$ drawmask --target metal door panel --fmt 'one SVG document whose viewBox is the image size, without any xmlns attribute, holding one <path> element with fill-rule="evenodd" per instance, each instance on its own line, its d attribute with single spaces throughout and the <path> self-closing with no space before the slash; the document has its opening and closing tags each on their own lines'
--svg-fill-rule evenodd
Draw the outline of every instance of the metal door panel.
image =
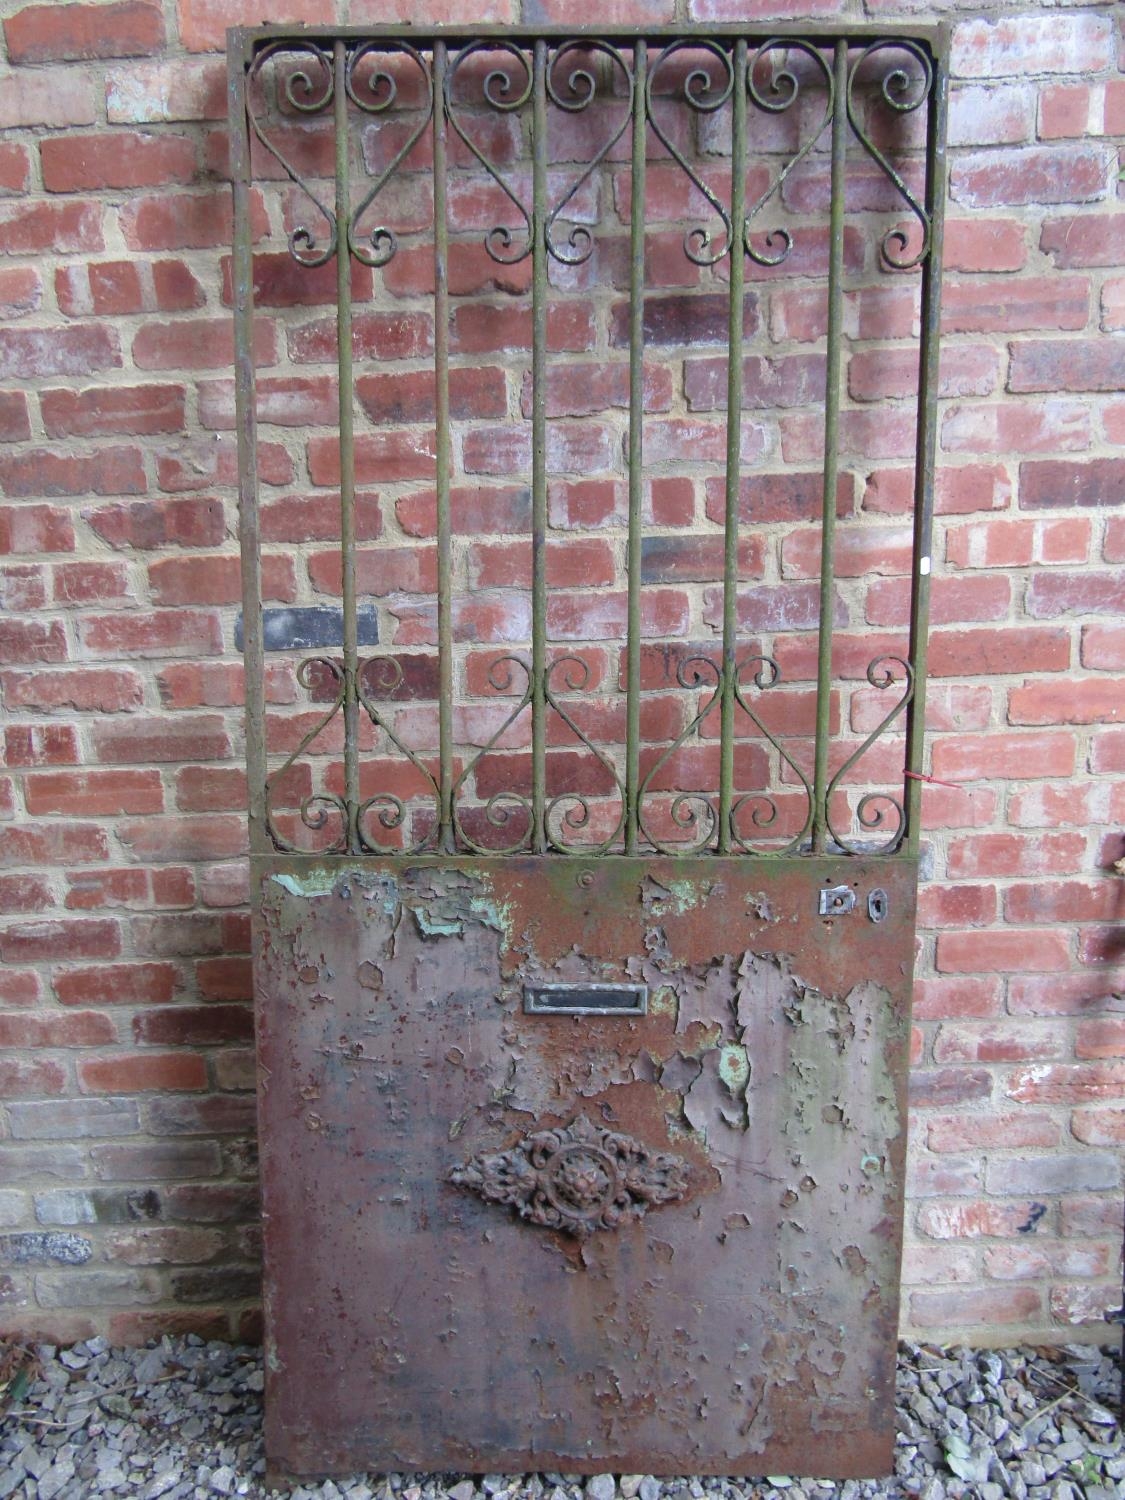
<svg viewBox="0 0 1125 1500">
<path fill-rule="evenodd" d="M 890 1468 L 903 1170 L 903 1103 L 916 870 L 911 861 L 852 860 L 846 867 L 857 905 L 843 916 L 816 916 L 820 889 L 839 880 L 840 861 L 798 857 L 757 864 L 736 858 L 549 858 L 255 861 L 258 909 L 256 943 L 267 1279 L 267 1447 L 276 1469 L 295 1475 L 367 1469 L 865 1474 Z M 547 1162 L 578 1168 L 561 1226 L 549 1192 L 521 1209 L 479 1195 L 473 1166 L 553 1129 L 561 1146 Z M 668 1198 L 621 1195 L 608 1220 L 581 1218 L 584 1170 L 597 1208 L 603 1131 L 634 1142 L 649 1161 L 674 1158 Z M 527 984 L 647 984 L 647 1015 L 527 1015 Z M 885 917 L 873 921 L 866 902 L 872 889 L 885 892 Z"/>
</svg>

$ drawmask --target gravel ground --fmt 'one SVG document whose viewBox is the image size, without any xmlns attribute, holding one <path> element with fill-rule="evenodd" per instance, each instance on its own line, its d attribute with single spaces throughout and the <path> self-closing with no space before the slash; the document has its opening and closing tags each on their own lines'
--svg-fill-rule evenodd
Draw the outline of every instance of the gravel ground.
<svg viewBox="0 0 1125 1500">
<path fill-rule="evenodd" d="M 955 1351 L 903 1344 L 899 1359 L 896 1474 L 886 1481 L 836 1483 L 776 1476 L 761 1481 L 600 1475 L 584 1480 L 561 1474 L 523 1476 L 397 1475 L 343 1479 L 295 1488 L 292 1500 L 540 1500 L 743 1500 L 859 1500 L 877 1496 L 1041 1500 L 1125 1500 L 1125 1437 L 1116 1422 L 1119 1374 L 1111 1355 L 1080 1345 L 1057 1350 Z M 231 1496 L 265 1497 L 260 1417 L 263 1379 L 260 1351 L 191 1337 L 139 1350 L 116 1349 L 96 1338 L 68 1349 L 0 1347 L 0 1500 L 56 1500 L 110 1494 L 146 1500 L 207 1500 Z"/>
</svg>

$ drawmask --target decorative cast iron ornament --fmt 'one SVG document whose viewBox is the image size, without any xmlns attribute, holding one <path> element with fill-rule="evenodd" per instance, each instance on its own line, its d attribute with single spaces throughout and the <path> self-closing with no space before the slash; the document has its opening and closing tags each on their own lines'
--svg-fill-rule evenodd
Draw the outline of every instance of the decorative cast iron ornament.
<svg viewBox="0 0 1125 1500">
<path fill-rule="evenodd" d="M 653 1151 L 632 1137 L 594 1124 L 581 1113 L 568 1126 L 532 1132 L 506 1151 L 478 1154 L 468 1163 L 449 1172 L 449 1182 L 477 1193 L 485 1201 L 513 1207 L 524 1221 L 584 1238 L 599 1230 L 615 1229 L 631 1219 L 640 1219 L 649 1209 L 682 1199 L 687 1191 L 687 1164 L 674 1153 Z"/>
</svg>

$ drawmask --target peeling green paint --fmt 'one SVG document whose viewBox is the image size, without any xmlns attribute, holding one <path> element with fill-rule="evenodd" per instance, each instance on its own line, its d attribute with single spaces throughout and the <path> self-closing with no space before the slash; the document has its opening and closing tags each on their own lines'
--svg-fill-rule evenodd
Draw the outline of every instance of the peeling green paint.
<svg viewBox="0 0 1125 1500">
<path fill-rule="evenodd" d="M 720 1049 L 719 1068 L 719 1076 L 730 1092 L 735 1094 L 745 1089 L 750 1077 L 750 1066 L 746 1048 L 737 1044 L 727 1044 Z"/>
<path fill-rule="evenodd" d="M 274 873 L 270 879 L 292 895 L 304 898 L 311 898 L 330 895 L 335 887 L 339 874 L 326 867 L 316 867 L 301 876 L 287 872 Z"/>
</svg>

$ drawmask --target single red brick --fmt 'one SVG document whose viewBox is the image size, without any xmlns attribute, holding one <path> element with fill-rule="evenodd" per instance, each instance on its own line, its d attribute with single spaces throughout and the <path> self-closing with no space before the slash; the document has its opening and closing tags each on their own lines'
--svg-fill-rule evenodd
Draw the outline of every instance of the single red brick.
<svg viewBox="0 0 1125 1500">
<path fill-rule="evenodd" d="M 38 912 L 48 909 L 55 904 L 55 897 L 48 882 L 41 876 L 20 874 L 0 877 L 0 912 L 11 914 Z"/>
<path fill-rule="evenodd" d="M 73 823 L 21 823 L 15 828 L 7 829 L 1 858 L 5 864 L 82 864 L 93 859 L 108 859 L 110 847 L 104 830 L 93 823 Z"/>
<path fill-rule="evenodd" d="M 1052 831 L 1033 836 L 1005 831 L 976 833 L 949 840 L 947 854 L 947 872 L 952 879 L 1047 876 L 1076 872 L 1085 854 L 1085 837 L 1078 832 Z"/>
<path fill-rule="evenodd" d="M 1063 932 L 1027 930 L 938 933 L 935 963 L 940 973 L 1065 971 L 1071 964 L 1071 946 L 1068 935 Z"/>
<path fill-rule="evenodd" d="M 916 394 L 918 387 L 918 350 L 885 349 L 859 350 L 852 354 L 848 362 L 848 389 L 853 399 L 865 401 L 892 399 Z M 996 351 L 985 345 L 949 346 L 941 352 L 939 394 L 944 397 L 989 395 L 995 390 L 998 382 L 999 362 Z"/>
<path fill-rule="evenodd" d="M 1036 278 L 988 277 L 953 281 L 942 291 L 942 328 L 946 333 L 1012 333 L 1028 330 L 1077 330 L 1086 328 L 1089 315 L 1090 283 L 1084 276 L 1054 276 Z"/>
<path fill-rule="evenodd" d="M 228 27 L 258 25 L 261 20 L 261 7 L 250 0 L 178 0 L 177 11 L 180 34 L 184 47 L 191 52 L 222 51 L 225 45 L 225 34 Z M 325 10 L 318 0 L 282 0 L 270 8 L 270 21 L 314 25 L 325 21 Z"/>
<path fill-rule="evenodd" d="M 1056 1028 L 1047 1023 L 1037 1029 L 1025 1024 L 1015 1028 L 1009 1023 L 989 1023 L 942 1024 L 934 1041 L 934 1061 L 941 1063 L 966 1062 L 999 1063 L 1058 1058 L 1064 1054 L 1064 1043 Z"/>
<path fill-rule="evenodd" d="M 170 816 L 120 824 L 116 830 L 118 839 L 131 853 L 134 858 L 145 860 L 204 860 L 228 858 L 245 853 L 247 848 L 246 820 L 239 816 L 217 814 L 188 817 Z"/>
<path fill-rule="evenodd" d="M 0 267 L 0 315 L 7 320 L 12 320 L 37 310 L 42 306 L 43 284 L 38 268 L 29 266 Z M 16 440 L 20 437 L 31 435 L 22 433 L 3 440 Z"/>
<path fill-rule="evenodd" d="M 15 620 L 0 620 L 0 663 L 65 662 L 69 655 L 64 627 L 59 621 Z"/>
<path fill-rule="evenodd" d="M 0 507 L 0 554 L 21 555 L 48 553 L 71 552 L 75 550 L 75 537 L 71 513 L 65 509 L 53 506 L 20 504 L 8 507 Z"/>
<path fill-rule="evenodd" d="M 919 1020 L 939 1020 L 963 1017 L 989 1017 L 999 1015 L 1002 1010 L 1002 980 L 992 976 L 937 976 L 916 979 L 914 986 L 913 1015 Z"/>
<path fill-rule="evenodd" d="M 150 592 L 154 603 L 162 606 L 234 604 L 242 599 L 240 565 L 238 557 L 201 554 L 187 557 L 170 557 L 151 563 L 148 568 Z M 295 564 L 293 557 L 279 554 L 267 554 L 262 560 L 262 580 L 263 598 L 293 603 L 296 596 Z"/>
<path fill-rule="evenodd" d="M 196 812 L 243 811 L 247 804 L 247 786 L 245 773 L 241 768 L 208 766 L 187 766 L 178 771 L 176 777 L 176 805 L 183 812 Z"/>
<path fill-rule="evenodd" d="M 356 479 L 359 484 L 372 484 L 395 480 L 432 479 L 436 471 L 433 431 L 422 428 L 359 434 L 354 445 Z M 315 485 L 338 487 L 340 482 L 339 442 L 333 438 L 310 438 L 307 447 L 310 480 Z M 473 435 L 471 429 L 466 441 Z"/>
<path fill-rule="evenodd" d="M 1113 1061 L 1096 1061 L 1070 1064 L 1052 1063 L 1012 1071 L 1006 1089 L 1008 1097 L 1024 1102 L 1051 1104 L 1086 1104 L 1102 1099 L 1112 1103 L 1119 1099 L 1125 1082 L 1125 1063 Z"/>
<path fill-rule="evenodd" d="M 49 724 L 45 725 L 19 725 L 6 728 L 0 742 L 0 764 L 11 767 L 65 764 L 75 764 L 78 760 L 78 739 L 75 727 L 70 724 Z"/>
<path fill-rule="evenodd" d="M 989 885 L 958 884 L 950 887 L 928 886 L 919 891 L 918 920 L 921 926 L 928 929 L 939 927 L 985 926 L 995 921 L 997 913 L 996 889 Z M 945 1061 L 950 1059 L 938 1057 L 935 1051 L 935 1061 Z"/>
<path fill-rule="evenodd" d="M 124 563 L 72 562 L 57 564 L 53 570 L 53 582 L 52 597 L 56 603 L 85 605 L 114 603 L 131 604 L 135 596 L 128 568 Z"/>
<path fill-rule="evenodd" d="M 433 324 L 430 315 L 418 313 L 391 313 L 360 310 L 353 319 L 353 356 L 356 362 L 394 360 L 424 357 L 433 351 Z M 287 333 L 289 356 L 294 363 L 337 363 L 337 326 L 335 318 L 324 318 L 289 328 Z"/>
<path fill-rule="evenodd" d="M 131 548 L 147 552 L 163 546 L 194 547 L 218 546 L 226 539 L 225 508 L 220 500 L 201 496 L 194 496 L 189 499 L 144 501 L 129 505 L 112 505 L 84 511 L 84 518 L 99 537 L 110 546 L 118 549 Z"/>
<path fill-rule="evenodd" d="M 324 304 L 335 305 L 337 290 L 337 273 L 334 259 L 319 267 L 307 267 L 298 263 L 287 252 L 257 253 L 253 258 L 253 300 L 255 307 L 275 306 L 286 307 Z M 351 293 L 353 303 L 370 300 L 373 286 L 372 270 L 353 259 L 351 266 Z M 233 302 L 232 257 L 228 254 L 221 259 L 222 301 L 229 306 Z"/>
<path fill-rule="evenodd" d="M 117 957 L 121 950 L 121 935 L 119 922 L 107 919 L 69 919 L 11 925 L 0 936 L 0 954 L 5 962 L 59 961 Z"/>
<path fill-rule="evenodd" d="M 1081 647 L 1082 665 L 1088 669 L 1112 671 L 1125 671 L 1125 630 L 1118 624 L 1092 624 L 1083 627 Z"/>
<path fill-rule="evenodd" d="M 50 772 L 32 773 L 25 778 L 25 794 L 28 812 L 33 815 L 64 814 L 82 817 L 162 812 L 164 804 L 163 789 L 158 771 L 119 771 Z"/>
<path fill-rule="evenodd" d="M 36 380 L 49 375 L 82 376 L 100 369 L 121 367 L 122 359 L 117 333 L 111 328 L 96 324 L 75 325 L 37 330 L 17 328 L 0 329 L 0 376 Z"/>
<path fill-rule="evenodd" d="M 1029 734 L 1014 735 L 991 734 L 979 736 L 943 737 L 935 742 L 933 752 L 934 773 L 941 779 L 972 780 L 994 777 L 1025 779 L 1073 774 L 1076 747 L 1074 736 L 1066 733 Z"/>
<path fill-rule="evenodd" d="M 78 391 L 70 389 L 49 389 L 41 392 L 40 399 L 44 425 L 50 437 L 140 434 L 181 431 L 185 423 L 185 387 L 173 384 L 130 387 L 91 387 Z"/>
<path fill-rule="evenodd" d="M 1022 270 L 1027 260 L 1026 226 L 1018 219 L 983 219 L 978 213 L 966 218 L 951 217 L 946 220 L 943 253 L 943 264 L 948 272 L 1009 272 Z"/>
<path fill-rule="evenodd" d="M 4 22 L 9 61 L 13 64 L 75 61 L 157 54 L 165 44 L 165 31 L 161 7 L 150 0 L 113 0 L 108 4 L 41 4 L 25 6 Z"/>
<path fill-rule="evenodd" d="M 956 677 L 991 676 L 1030 672 L 1059 672 L 1067 670 L 1070 664 L 1070 639 L 1067 630 L 1054 627 L 1007 627 L 997 625 L 987 628 L 960 630 L 936 630 L 931 637 L 928 658 L 928 670 L 936 677 Z"/>
<path fill-rule="evenodd" d="M 74 200 L 66 203 L 34 200 L 19 204 L 0 204 L 0 254 L 17 255 L 38 255 L 49 252 L 64 253 L 99 251 L 104 248 L 102 205 L 95 202 Z M 40 330 L 37 337 L 45 345 L 49 343 L 46 330 Z M 67 330 L 52 330 L 58 336 Z"/>
<path fill-rule="evenodd" d="M 16 614 L 43 608 L 47 601 L 47 594 L 45 570 L 41 563 L 8 566 L 0 568 L 0 608 Z"/>
<path fill-rule="evenodd" d="M 1051 724 L 1082 724 L 1118 721 L 1125 712 L 1125 679 L 1108 677 L 1088 677 L 1084 678 L 1069 678 L 1062 684 L 1031 680 L 1009 691 L 1008 721 L 1012 724 L 1046 725 Z"/>
<path fill-rule="evenodd" d="M 953 200 L 977 209 L 1004 205 L 1055 204 L 1091 202 L 1103 198 L 1111 159 L 1105 147 L 1091 145 L 1028 147 L 978 151 L 962 155 L 951 171 L 950 192 Z"/>
<path fill-rule="evenodd" d="M 223 647 L 220 620 L 214 611 L 166 609 L 150 613 L 98 615 L 82 616 L 79 621 L 79 635 L 86 653 L 92 657 L 118 658 L 181 655 L 217 655 Z"/>
<path fill-rule="evenodd" d="M 156 763 L 224 759 L 229 756 L 231 747 L 224 718 L 216 714 L 198 714 L 172 719 L 149 717 L 132 719 L 121 725 L 111 721 L 96 724 L 91 732 L 96 760 L 104 763 L 128 764 L 150 762 Z"/>
<path fill-rule="evenodd" d="M 116 1028 L 110 1016 L 94 1011 L 72 1011 L 55 1014 L 47 1013 L 0 1014 L 0 1046 L 16 1049 L 48 1047 L 71 1047 L 112 1044 L 117 1041 Z"/>
<path fill-rule="evenodd" d="M 951 1067 L 940 1069 L 916 1069 L 911 1072 L 909 1083 L 909 1097 L 912 1108 L 949 1108 L 954 1105 L 990 1098 L 993 1079 L 988 1070 L 979 1068 Z"/>
<path fill-rule="evenodd" d="M 127 247 L 132 250 L 210 249 L 229 246 L 234 238 L 230 190 L 217 189 L 206 193 L 195 192 L 157 193 L 131 197 L 119 211 L 119 223 Z M 269 223 L 262 194 L 256 189 L 252 191 L 250 207 L 250 231 L 253 242 L 265 238 L 269 232 Z"/>
<path fill-rule="evenodd" d="M 76 1006 L 114 1004 L 131 1006 L 145 1004 L 164 1004 L 171 1000 L 177 985 L 177 971 L 174 965 L 167 963 L 121 963 L 54 971 L 53 979 L 54 992 L 60 1004 Z"/>
<path fill-rule="evenodd" d="M 132 358 L 139 369 L 205 369 L 230 367 L 234 358 L 233 325 L 229 319 L 193 319 L 146 323 L 133 339 Z M 275 364 L 277 356 L 276 330 L 273 324 L 259 319 L 255 322 L 254 349 L 256 364 L 263 365 Z"/>
<path fill-rule="evenodd" d="M 133 1039 L 140 1044 L 210 1046 L 233 1041 L 245 1041 L 253 1039 L 253 1014 L 250 1007 L 243 1005 L 210 1004 L 202 1007 L 176 1006 L 138 1012 L 132 1020 Z"/>
<path fill-rule="evenodd" d="M 9 497 L 41 496 L 53 497 L 91 493 L 101 495 L 126 495 L 143 493 L 147 485 L 142 453 L 137 447 L 107 446 L 83 453 L 70 450 L 63 454 L 47 449 L 22 450 L 17 457 L 0 459 L 0 486 Z"/>
<path fill-rule="evenodd" d="M 219 487 L 235 488 L 238 481 L 237 443 L 234 438 L 206 436 L 181 440 L 174 448 L 157 449 L 155 454 L 158 488 L 168 492 L 198 491 Z M 289 486 L 295 478 L 295 467 L 291 456 L 282 445 L 259 438 L 257 446 L 258 478 L 261 484 L 271 486 Z"/>
<path fill-rule="evenodd" d="M 204 1059 L 199 1055 L 181 1052 L 159 1054 L 123 1054 L 112 1057 L 79 1059 L 77 1066 L 79 1085 L 84 1093 L 131 1094 L 141 1092 L 204 1089 L 207 1083 Z"/>
<path fill-rule="evenodd" d="M 1090 447 L 1092 435 L 1090 412 L 1083 405 L 1051 402 L 1038 405 L 986 405 L 978 403 L 947 408 L 942 422 L 941 441 L 943 449 L 948 452 L 991 453 L 1013 449 L 1021 453 L 1080 451 Z"/>
<path fill-rule="evenodd" d="M 939 625 L 986 620 L 1003 620 L 1008 617 L 1011 601 L 1011 583 L 1005 577 L 976 577 L 966 578 L 946 577 L 934 579 L 931 590 L 930 613 L 931 625 Z M 903 625 L 908 621 L 910 605 L 910 579 L 902 578 L 875 581 L 868 587 L 865 617 L 872 625 Z"/>
<path fill-rule="evenodd" d="M 30 154 L 26 146 L 14 144 L 2 144 L 0 148 L 0 191 L 11 193 L 22 193 L 27 190 L 30 180 Z"/>
<path fill-rule="evenodd" d="M 61 1062 L 53 1060 L 13 1057 L 0 1059 L 0 1089 L 6 1099 L 27 1098 L 64 1095 L 68 1090 L 67 1071 Z"/>
<path fill-rule="evenodd" d="M 1039 246 L 1043 252 L 1054 256 L 1056 265 L 1062 268 L 1111 266 L 1119 267 L 1125 257 L 1125 212 L 1113 211 L 1100 214 L 1087 214 L 1044 220 Z"/>
<path fill-rule="evenodd" d="M 110 189 L 123 190 L 168 184 L 188 184 L 197 173 L 197 151 L 194 142 L 185 136 L 115 130 L 101 134 L 46 137 L 39 143 L 44 187 L 49 192 L 66 193 Z"/>
<path fill-rule="evenodd" d="M 1079 1109 L 1072 1112 L 1071 1121 L 1072 1132 L 1077 1139 L 1089 1145 L 1119 1147 L 1125 1142 L 1125 1106 L 1110 1106 L 1100 1108 Z"/>
<path fill-rule="evenodd" d="M 999 1148 L 1050 1147 L 1059 1144 L 1060 1130 L 1058 1122 L 1048 1115 L 1031 1113 L 978 1115 L 963 1112 L 947 1116 L 930 1118 L 927 1129 L 927 1143 L 933 1151 L 962 1151 Z"/>
<path fill-rule="evenodd" d="M 954 77 L 999 78 L 1033 73 L 1093 73 L 1114 66 L 1113 37 L 1109 18 L 1090 14 L 1072 18 L 1058 13 L 964 20 L 954 28 L 951 63 Z"/>
<path fill-rule="evenodd" d="M 1023 509 L 1078 507 L 1101 508 L 1110 504 L 1125 482 L 1125 459 L 1095 459 L 1085 461 L 1043 461 L 1023 463 L 1020 467 L 1020 502 Z"/>
<path fill-rule="evenodd" d="M 1008 387 L 1011 392 L 1033 392 L 1062 390 L 1116 392 L 1125 387 L 1125 353 L 1111 340 L 1020 340 L 1011 345 Z"/>
<path fill-rule="evenodd" d="M 1036 573 L 1028 587 L 1025 606 L 1027 614 L 1033 618 L 1047 619 L 1069 614 L 1099 613 L 1112 616 L 1120 613 L 1125 605 L 1125 584 L 1119 572 L 1060 572 Z"/>
<path fill-rule="evenodd" d="M 234 1001 L 249 1000 L 253 998 L 252 964 L 249 957 L 215 957 L 199 959 L 195 965 L 196 980 L 201 997 L 213 1001 Z"/>
</svg>

